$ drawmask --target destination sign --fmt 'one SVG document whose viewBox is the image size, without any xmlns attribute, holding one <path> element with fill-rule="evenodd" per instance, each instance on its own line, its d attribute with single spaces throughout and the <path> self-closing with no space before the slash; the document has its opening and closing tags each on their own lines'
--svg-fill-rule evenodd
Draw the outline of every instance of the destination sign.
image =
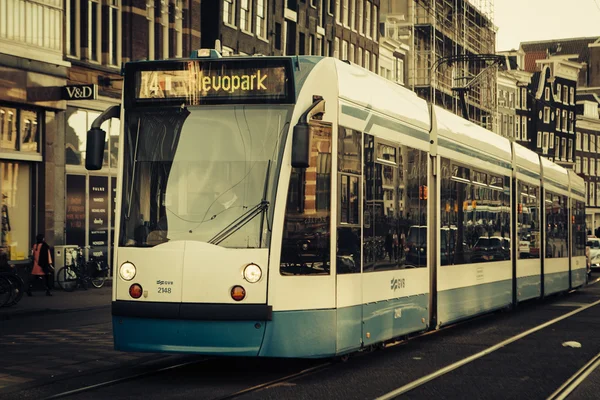
<svg viewBox="0 0 600 400">
<path fill-rule="evenodd" d="M 136 71 L 136 99 L 144 101 L 179 100 L 191 105 L 206 103 L 235 102 L 281 102 L 289 98 L 290 88 L 285 63 L 258 63 L 251 59 L 247 63 L 226 61 L 191 61 L 180 63 L 171 69 L 149 70 Z"/>
</svg>

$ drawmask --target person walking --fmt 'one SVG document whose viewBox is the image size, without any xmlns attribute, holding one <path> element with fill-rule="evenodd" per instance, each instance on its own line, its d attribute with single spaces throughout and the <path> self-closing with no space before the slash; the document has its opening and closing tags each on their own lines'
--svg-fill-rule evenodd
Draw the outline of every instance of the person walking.
<svg viewBox="0 0 600 400">
<path fill-rule="evenodd" d="M 36 244 L 32 247 L 33 263 L 33 267 L 30 278 L 27 293 L 28 296 L 32 296 L 31 290 L 33 285 L 34 280 L 41 277 L 45 277 L 46 293 L 47 296 L 52 296 L 51 289 L 52 269 L 53 271 L 52 259 L 49 246 L 45 241 L 44 234 L 38 234 L 36 238 Z"/>
</svg>

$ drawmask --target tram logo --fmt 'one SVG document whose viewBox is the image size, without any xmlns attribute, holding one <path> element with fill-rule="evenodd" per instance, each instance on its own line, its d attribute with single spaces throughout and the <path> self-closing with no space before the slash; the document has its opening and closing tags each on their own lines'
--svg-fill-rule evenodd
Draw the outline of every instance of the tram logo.
<svg viewBox="0 0 600 400">
<path fill-rule="evenodd" d="M 399 289 L 401 289 L 405 288 L 405 278 L 392 278 L 391 282 L 391 286 L 390 288 L 395 291 Z"/>
</svg>

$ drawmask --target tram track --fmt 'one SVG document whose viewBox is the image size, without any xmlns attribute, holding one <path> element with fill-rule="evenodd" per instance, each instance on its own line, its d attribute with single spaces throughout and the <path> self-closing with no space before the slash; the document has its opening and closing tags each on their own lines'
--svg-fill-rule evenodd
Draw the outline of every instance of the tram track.
<svg viewBox="0 0 600 400">
<path fill-rule="evenodd" d="M 154 369 L 140 373 L 127 376 L 89 385 L 55 394 L 44 398 L 43 400 L 51 400 L 60 399 L 89 392 L 95 390 L 131 381 L 145 378 L 157 374 L 192 365 L 206 362 L 212 360 L 211 358 L 205 358 L 205 359 L 189 361 L 168 366 Z"/>
<path fill-rule="evenodd" d="M 594 302 L 581 307 L 513 336 L 470 356 L 455 362 L 391 391 L 376 398 L 376 400 L 386 400 L 393 399 L 421 387 L 455 370 L 473 362 L 506 346 L 559 322 L 596 306 L 600 304 L 600 299 Z M 570 387 L 576 382 L 580 383 L 588 375 L 600 364 L 600 353 L 596 361 L 596 357 L 564 384 L 565 388 Z M 556 397 L 560 399 L 565 397 Z M 576 387 L 575 385 L 572 390 Z"/>
<path fill-rule="evenodd" d="M 565 399 L 578 388 L 580 384 L 584 382 L 587 377 L 597 369 L 600 365 L 600 353 L 594 357 L 572 376 L 565 382 L 553 393 L 546 400 L 563 400 Z"/>
</svg>

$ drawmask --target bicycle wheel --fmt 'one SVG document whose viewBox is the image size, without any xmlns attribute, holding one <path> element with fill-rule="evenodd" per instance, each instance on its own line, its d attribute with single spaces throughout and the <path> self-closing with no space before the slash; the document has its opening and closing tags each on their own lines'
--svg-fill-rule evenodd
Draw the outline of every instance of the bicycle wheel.
<svg viewBox="0 0 600 400">
<path fill-rule="evenodd" d="M 0 276 L 0 307 L 1 307 L 7 304 L 11 297 L 13 292 L 12 289 L 12 285 L 8 279 L 3 276 Z"/>
<path fill-rule="evenodd" d="M 57 282 L 60 288 L 67 292 L 72 292 L 77 286 L 77 281 L 78 281 L 76 272 L 70 267 L 63 267 L 58 271 L 57 278 Z"/>
<path fill-rule="evenodd" d="M 100 288 L 104 285 L 106 278 L 106 274 L 100 263 L 91 260 L 88 264 L 88 269 L 87 269 L 90 274 L 90 278 L 92 285 L 96 288 Z"/>
<path fill-rule="evenodd" d="M 12 295 L 10 299 L 5 306 L 12 306 L 17 304 L 22 298 L 25 291 L 25 285 L 23 280 L 17 275 L 6 275 L 4 276 L 11 284 Z"/>
</svg>

